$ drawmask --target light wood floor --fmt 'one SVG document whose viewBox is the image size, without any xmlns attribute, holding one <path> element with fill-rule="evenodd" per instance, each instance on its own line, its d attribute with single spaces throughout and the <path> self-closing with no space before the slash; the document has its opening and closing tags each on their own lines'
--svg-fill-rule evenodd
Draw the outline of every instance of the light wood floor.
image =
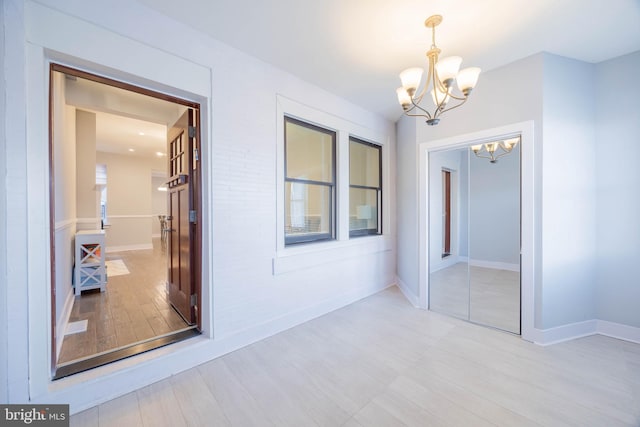
<svg viewBox="0 0 640 427">
<path fill-rule="evenodd" d="M 468 266 L 466 262 L 461 262 L 448 267 L 431 273 L 429 285 L 430 296 L 429 300 L 431 309 L 438 312 L 447 314 L 514 333 L 520 333 L 520 273 L 518 272 L 474 266 Z"/>
<path fill-rule="evenodd" d="M 536 346 L 512 335 L 412 307 L 395 287 L 356 303 L 162 381 L 73 416 L 70 421 L 72 426 L 299 426 L 581 426 L 640 426 L 640 345 L 601 336 L 593 336 L 547 347 Z"/>
<path fill-rule="evenodd" d="M 78 333 L 65 336 L 59 358 L 59 364 L 129 345 L 185 328 L 187 325 L 169 304 L 165 289 L 165 284 L 167 275 L 166 256 L 159 239 L 153 238 L 153 250 L 144 250 L 115 252 L 106 254 L 106 260 L 122 259 L 131 274 L 113 276 L 107 271 L 108 279 L 106 291 L 84 291 L 81 296 L 76 296 L 69 322 L 88 319 L 88 326 L 86 332 Z"/>
</svg>

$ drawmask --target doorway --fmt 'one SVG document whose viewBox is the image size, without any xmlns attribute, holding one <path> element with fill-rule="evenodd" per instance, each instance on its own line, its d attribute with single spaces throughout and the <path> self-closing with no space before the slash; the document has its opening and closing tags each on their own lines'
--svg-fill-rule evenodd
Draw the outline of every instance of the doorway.
<svg viewBox="0 0 640 427">
<path fill-rule="evenodd" d="M 50 77 L 51 264 L 52 322 L 52 374 L 55 379 L 169 344 L 198 334 L 200 327 L 200 305 L 201 283 L 200 272 L 201 234 L 200 207 L 201 201 L 200 138 L 199 134 L 200 108 L 196 103 L 57 64 L 51 64 Z M 175 193 L 180 193 L 180 203 L 175 207 L 171 202 Z"/>
</svg>

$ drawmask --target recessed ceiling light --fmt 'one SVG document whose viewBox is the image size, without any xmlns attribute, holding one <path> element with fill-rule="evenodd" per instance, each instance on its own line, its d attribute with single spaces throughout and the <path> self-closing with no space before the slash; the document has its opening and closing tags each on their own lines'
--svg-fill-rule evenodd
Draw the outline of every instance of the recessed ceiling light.
<svg viewBox="0 0 640 427">
<path fill-rule="evenodd" d="M 128 151 L 131 152 L 135 152 L 135 149 L 131 148 L 129 148 Z"/>
<path fill-rule="evenodd" d="M 162 157 L 165 156 L 165 153 L 161 152 L 156 152 L 156 154 L 158 157 Z"/>
<path fill-rule="evenodd" d="M 144 136 L 146 134 L 144 132 L 140 132 L 138 133 L 140 136 Z"/>
</svg>

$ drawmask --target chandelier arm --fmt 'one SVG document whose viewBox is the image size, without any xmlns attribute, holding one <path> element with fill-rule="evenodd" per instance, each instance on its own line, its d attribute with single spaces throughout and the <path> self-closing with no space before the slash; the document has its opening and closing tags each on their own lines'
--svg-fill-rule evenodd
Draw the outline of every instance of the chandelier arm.
<svg viewBox="0 0 640 427">
<path fill-rule="evenodd" d="M 474 153 L 476 157 L 480 158 L 491 159 L 489 160 L 494 160 L 492 156 L 488 156 Z"/>
<path fill-rule="evenodd" d="M 508 155 L 511 152 L 509 151 L 503 151 L 503 153 L 496 156 L 496 160 L 501 157 Z"/>
<path fill-rule="evenodd" d="M 431 119 L 431 117 L 428 112 L 425 114 L 410 114 L 406 112 L 405 111 L 405 115 L 411 117 L 426 117 L 427 119 Z"/>
<path fill-rule="evenodd" d="M 428 88 L 430 84 L 429 83 L 432 78 L 432 75 L 435 74 L 434 67 L 434 65 L 431 58 L 429 58 L 429 61 L 428 74 L 424 84 L 422 90 L 419 95 L 415 97 L 417 103 L 420 103 Z"/>
<path fill-rule="evenodd" d="M 426 114 L 419 114 L 416 116 L 424 116 L 428 118 L 429 119 L 433 118 L 432 117 L 429 111 L 419 105 L 418 105 L 420 101 L 419 99 L 417 102 L 412 98 L 411 99 L 413 106 L 409 111 L 410 111 L 415 108 L 416 108 L 425 113 Z"/>
<path fill-rule="evenodd" d="M 450 98 L 451 98 L 462 101 L 463 99 L 465 102 L 468 97 L 466 96 L 459 97 L 454 95 L 451 93 L 449 94 Z"/>
<path fill-rule="evenodd" d="M 442 114 L 443 113 L 451 110 L 457 108 L 462 105 L 466 102 L 467 98 L 464 98 L 461 102 L 455 105 L 448 108 L 443 109 L 438 111 L 438 112 L 436 115 L 436 117 Z"/>
</svg>

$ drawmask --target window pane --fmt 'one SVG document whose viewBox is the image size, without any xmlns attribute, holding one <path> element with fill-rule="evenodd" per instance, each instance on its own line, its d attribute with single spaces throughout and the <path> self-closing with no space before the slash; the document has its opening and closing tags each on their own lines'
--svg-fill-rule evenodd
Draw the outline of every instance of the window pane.
<svg viewBox="0 0 640 427">
<path fill-rule="evenodd" d="M 287 243 L 292 243 L 332 237 L 331 216 L 331 186 L 292 182 L 285 182 L 285 239 Z"/>
<path fill-rule="evenodd" d="M 351 188 L 350 190 L 350 211 L 349 213 L 350 219 L 349 223 L 351 235 L 368 234 L 378 234 L 378 195 L 379 191 L 374 189 Z"/>
<path fill-rule="evenodd" d="M 350 141 L 350 185 L 356 185 L 380 188 L 380 148 L 358 142 L 352 139 Z"/>
<path fill-rule="evenodd" d="M 286 178 L 292 178 L 323 182 L 333 183 L 333 150 L 335 138 L 335 133 L 330 131 L 321 130 L 314 127 L 308 127 L 286 119 L 285 124 L 286 170 Z"/>
</svg>

